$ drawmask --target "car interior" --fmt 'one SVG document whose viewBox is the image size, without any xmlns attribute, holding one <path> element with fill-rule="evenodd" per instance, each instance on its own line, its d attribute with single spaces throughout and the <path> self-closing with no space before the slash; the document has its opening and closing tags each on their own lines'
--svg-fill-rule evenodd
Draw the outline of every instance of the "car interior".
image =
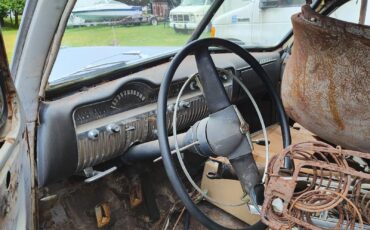
<svg viewBox="0 0 370 230">
<path fill-rule="evenodd" d="M 142 62 L 108 71 L 94 72 L 97 76 L 76 80 L 46 84 L 44 95 L 40 100 L 35 144 L 37 196 L 37 228 L 42 229 L 309 229 L 370 229 L 370 178 L 369 113 L 369 74 L 370 26 L 365 24 L 344 22 L 327 16 L 348 2 L 339 0 L 307 2 L 299 13 L 292 15 L 293 29 L 274 47 L 247 47 L 228 39 L 202 36 L 223 0 L 215 0 L 187 43 L 177 51 Z M 57 33 L 66 27 L 67 16 L 62 16 Z M 354 73 L 358 80 L 340 80 Z M 362 0 L 365 14 L 367 0 Z M 55 48 L 61 40 L 55 39 Z M 48 60 L 55 61 L 55 55 Z"/>
</svg>

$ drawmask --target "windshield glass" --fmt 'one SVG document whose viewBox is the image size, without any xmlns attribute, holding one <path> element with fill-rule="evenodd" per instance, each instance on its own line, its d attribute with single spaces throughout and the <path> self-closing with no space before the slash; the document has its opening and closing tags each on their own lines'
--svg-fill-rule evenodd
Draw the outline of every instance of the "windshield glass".
<svg viewBox="0 0 370 230">
<path fill-rule="evenodd" d="M 60 49 L 49 79 L 49 87 L 58 85 L 62 83 L 78 81 L 97 77 L 114 70 L 140 64 L 145 61 L 172 54 L 184 46 L 197 26 L 209 9 L 214 0 L 106 0 L 78 0 L 70 16 L 62 40 Z M 291 29 L 290 16 L 300 11 L 300 6 L 304 4 L 305 0 L 225 0 L 204 31 L 201 37 L 218 37 L 225 38 L 247 47 L 272 47 L 280 43 L 287 35 Z"/>
<path fill-rule="evenodd" d="M 186 6 L 199 5 L 203 5 L 207 2 L 204 0 L 183 0 L 181 3 L 182 6 Z"/>
</svg>

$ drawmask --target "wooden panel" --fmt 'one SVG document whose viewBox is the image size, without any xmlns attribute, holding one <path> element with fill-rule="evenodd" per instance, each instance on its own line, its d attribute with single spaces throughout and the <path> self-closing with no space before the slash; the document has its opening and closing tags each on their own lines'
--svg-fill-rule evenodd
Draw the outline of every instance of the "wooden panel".
<svg viewBox="0 0 370 230">
<path fill-rule="evenodd" d="M 270 158 L 280 152 L 283 148 L 282 142 L 282 138 L 280 126 L 277 124 L 271 126 L 267 128 L 267 135 L 270 142 Z M 292 139 L 292 144 L 300 143 L 300 142 L 316 140 L 313 134 L 296 123 L 292 128 L 290 128 Z M 265 162 L 265 146 L 257 145 L 259 144 L 254 144 L 254 150 L 253 154 L 258 166 L 264 166 Z M 253 134 L 252 135 L 252 140 L 264 139 L 263 138 L 262 130 Z"/>
<path fill-rule="evenodd" d="M 201 186 L 202 190 L 207 191 L 209 196 L 221 203 L 226 204 L 235 204 L 240 203 L 243 196 L 243 192 L 241 187 L 239 181 L 235 180 L 221 179 L 210 179 L 206 176 L 208 172 L 215 172 L 217 169 L 217 163 L 210 161 L 208 161 L 205 166 L 202 179 Z M 260 219 L 258 215 L 251 214 L 247 206 L 245 205 L 236 207 L 214 204 L 223 210 L 241 220 L 249 224 L 255 223 Z M 280 126 L 278 125 L 274 125 L 267 128 L 270 144 L 270 158 L 282 150 L 282 140 Z M 314 135 L 297 124 L 291 129 L 292 143 L 297 143 L 311 140 L 315 140 Z M 254 144 L 254 156 L 257 163 L 260 168 L 263 168 L 265 164 L 265 146 Z M 257 132 L 252 135 L 252 141 L 264 138 L 262 132 Z M 221 159 L 221 161 L 225 161 L 225 159 Z"/>
</svg>

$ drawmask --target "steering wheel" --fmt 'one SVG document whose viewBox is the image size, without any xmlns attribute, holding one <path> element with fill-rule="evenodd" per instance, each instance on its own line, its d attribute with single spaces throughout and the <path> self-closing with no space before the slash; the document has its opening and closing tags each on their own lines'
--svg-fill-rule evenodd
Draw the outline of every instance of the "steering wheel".
<svg viewBox="0 0 370 230">
<path fill-rule="evenodd" d="M 252 154 L 252 148 L 250 140 L 244 135 L 249 131 L 243 128 L 246 123 L 241 116 L 235 105 L 232 105 L 220 79 L 214 63 L 209 52 L 209 47 L 222 47 L 237 55 L 247 62 L 261 79 L 266 87 L 277 109 L 282 133 L 283 142 L 283 146 L 286 147 L 290 144 L 290 131 L 285 112 L 281 101 L 264 69 L 254 57 L 241 47 L 227 40 L 216 38 L 207 38 L 194 41 L 188 44 L 174 57 L 164 78 L 161 85 L 158 98 L 157 125 L 159 142 L 164 166 L 169 179 L 175 191 L 187 209 L 189 213 L 205 226 L 210 229 L 227 229 L 212 220 L 201 211 L 193 202 L 189 196 L 184 185 L 181 180 L 172 161 L 167 129 L 167 97 L 170 85 L 174 75 L 181 62 L 190 54 L 194 54 L 199 74 L 199 80 L 202 86 L 203 93 L 210 115 L 206 118 L 198 122 L 190 128 L 188 132 L 193 142 L 198 141 L 197 152 L 204 156 L 220 156 L 227 157 L 232 165 L 243 188 L 249 195 L 254 204 L 258 203 L 256 196 L 256 191 L 262 181 Z M 266 227 L 262 222 L 258 222 L 246 229 L 265 229 Z"/>
</svg>

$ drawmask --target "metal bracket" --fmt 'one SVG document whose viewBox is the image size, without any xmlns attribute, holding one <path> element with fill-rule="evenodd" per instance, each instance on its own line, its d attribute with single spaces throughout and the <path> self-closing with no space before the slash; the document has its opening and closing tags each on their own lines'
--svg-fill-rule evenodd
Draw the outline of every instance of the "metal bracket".
<svg viewBox="0 0 370 230">
<path fill-rule="evenodd" d="M 85 169 L 84 168 L 84 173 L 87 178 L 83 181 L 85 181 L 85 183 L 90 183 L 95 181 L 109 174 L 110 174 L 116 170 L 118 168 L 115 166 L 112 167 L 104 171 L 97 171 L 92 168 L 93 167 L 89 167 Z"/>
<path fill-rule="evenodd" d="M 233 105 L 235 111 L 240 122 L 240 131 L 247 139 L 252 150 L 253 150 L 253 144 L 251 138 L 249 125 L 244 119 L 242 115 L 236 106 L 237 105 Z"/>
</svg>

